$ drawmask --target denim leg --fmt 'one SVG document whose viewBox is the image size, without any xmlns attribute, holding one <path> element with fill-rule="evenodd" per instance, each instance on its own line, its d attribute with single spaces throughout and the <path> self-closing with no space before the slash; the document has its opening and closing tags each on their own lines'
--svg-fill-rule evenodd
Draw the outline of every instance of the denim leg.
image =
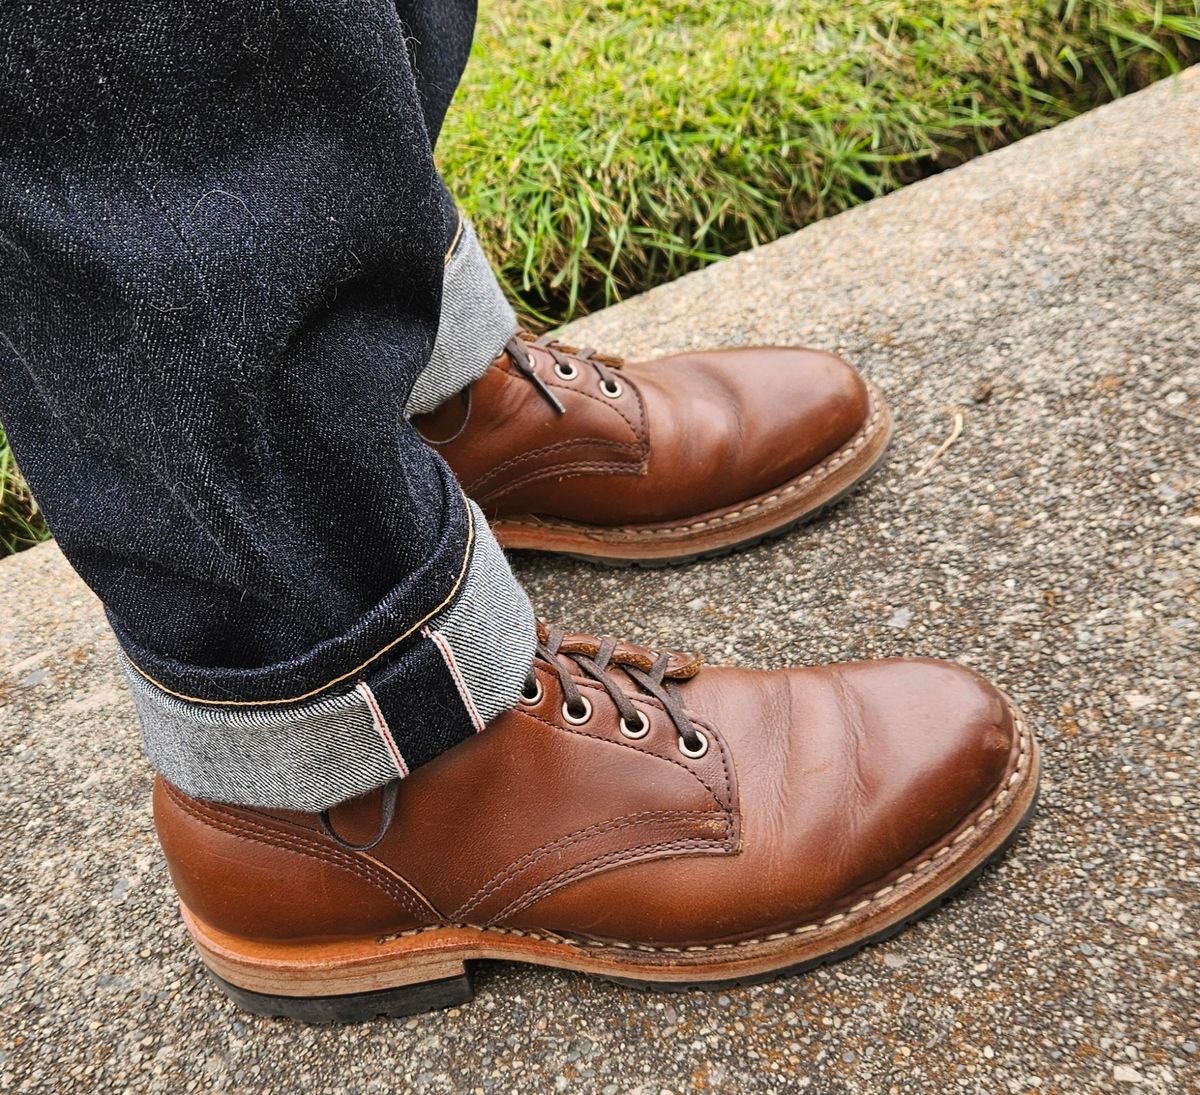
<svg viewBox="0 0 1200 1095">
<path fill-rule="evenodd" d="M 428 412 L 481 377 L 518 327 L 516 316 L 505 297 L 469 221 L 460 215 L 447 191 L 446 225 L 448 230 L 441 310 L 437 335 L 428 364 L 415 381 L 406 409 L 410 415 Z M 435 143 L 468 57 L 476 16 L 476 0 L 396 0 L 406 33 L 418 92 L 431 142 Z"/>
<path fill-rule="evenodd" d="M 456 235 L 447 254 L 439 326 L 429 362 L 414 384 L 406 409 L 409 416 L 428 412 L 484 375 L 492 362 L 518 328 L 516 316 L 504 295 L 469 221 L 460 217 Z"/>
<path fill-rule="evenodd" d="M 532 614 L 494 542 L 444 464 L 409 427 L 404 411 L 433 351 L 440 313 L 450 205 L 433 165 L 427 121 L 441 99 L 419 94 L 406 34 L 392 0 L 298 0 L 285 6 L 253 0 L 119 0 L 103 5 L 66 1 L 0 9 L 0 358 L 0 416 L 63 551 L 104 602 L 128 662 L 152 760 L 187 792 L 251 804 L 316 809 L 405 773 L 471 733 L 515 700 L 533 654 Z"/>
</svg>

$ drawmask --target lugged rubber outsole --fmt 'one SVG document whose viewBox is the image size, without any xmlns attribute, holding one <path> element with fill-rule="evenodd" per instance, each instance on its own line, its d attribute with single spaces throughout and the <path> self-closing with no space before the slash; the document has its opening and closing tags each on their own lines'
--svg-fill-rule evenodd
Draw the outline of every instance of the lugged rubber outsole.
<svg viewBox="0 0 1200 1095">
<path fill-rule="evenodd" d="M 348 1023 L 363 1022 L 380 1017 L 403 1017 L 453 1007 L 469 1002 L 474 996 L 472 968 L 466 965 L 461 975 L 403 987 L 358 994 L 310 997 L 289 997 L 263 994 L 235 986 L 208 969 L 208 976 L 242 1009 L 260 1016 L 291 1019 L 310 1024 Z"/>
</svg>

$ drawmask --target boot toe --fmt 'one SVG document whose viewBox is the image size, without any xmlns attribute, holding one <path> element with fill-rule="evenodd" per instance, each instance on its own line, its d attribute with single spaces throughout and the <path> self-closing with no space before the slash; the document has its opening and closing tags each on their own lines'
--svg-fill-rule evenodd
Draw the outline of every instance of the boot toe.
<svg viewBox="0 0 1200 1095">
<path fill-rule="evenodd" d="M 899 880 L 935 860 L 938 865 L 915 884 L 936 897 L 984 860 L 972 840 L 958 841 L 1005 785 L 1020 750 L 1016 720 L 1004 696 L 973 672 L 953 664 L 916 659 L 867 662 L 769 672 L 711 667 L 679 686 L 687 710 L 718 736 L 736 779 L 737 840 L 732 854 L 700 854 L 680 846 L 673 855 L 602 872 L 539 900 L 512 923 L 519 927 L 550 926 L 555 930 L 672 946 L 797 937 L 852 909 L 878 925 L 887 923 L 889 897 L 876 906 L 870 899 L 881 892 L 900 893 Z"/>
<path fill-rule="evenodd" d="M 835 670 L 845 730 L 854 742 L 853 789 L 858 848 L 874 848 L 867 874 L 898 866 L 953 833 L 1000 788 L 1017 747 L 1017 730 L 1012 710 L 1002 694 L 973 671 L 947 662 L 914 659 L 856 663 Z"/>
<path fill-rule="evenodd" d="M 862 375 L 835 354 L 804 348 L 760 347 L 682 355 L 654 364 L 648 378 L 652 384 L 687 378 L 690 397 L 687 416 L 679 422 L 681 436 L 688 436 L 693 454 L 701 447 L 710 457 L 712 475 L 706 490 L 713 492 L 715 483 L 727 484 L 728 498 L 706 499 L 708 505 L 731 502 L 770 490 L 801 475 L 862 433 L 871 412 L 871 396 Z"/>
<path fill-rule="evenodd" d="M 728 361 L 722 361 L 725 382 L 732 390 L 734 399 L 742 407 L 745 426 L 744 458 L 748 470 L 761 468 L 759 485 L 763 490 L 796 477 L 848 443 L 862 431 L 871 410 L 867 385 L 857 370 L 831 352 L 799 348 L 763 348 L 732 352 Z"/>
<path fill-rule="evenodd" d="M 820 350 L 783 348 L 756 351 L 760 387 L 759 398 L 767 397 L 759 408 L 765 416 L 778 421 L 779 440 L 786 442 L 792 453 L 793 469 L 797 474 L 847 444 L 862 430 L 870 415 L 870 398 L 867 385 L 857 370 L 834 354 Z M 747 370 L 747 379 L 755 371 Z"/>
</svg>

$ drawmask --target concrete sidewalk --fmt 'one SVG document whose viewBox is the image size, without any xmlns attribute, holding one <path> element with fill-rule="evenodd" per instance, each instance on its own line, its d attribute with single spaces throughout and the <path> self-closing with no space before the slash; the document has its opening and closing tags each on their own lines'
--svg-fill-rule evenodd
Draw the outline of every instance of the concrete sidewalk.
<svg viewBox="0 0 1200 1095">
<path fill-rule="evenodd" d="M 566 562 L 518 561 L 542 614 L 565 623 L 708 651 L 711 659 L 758 665 L 919 652 L 962 659 L 1002 683 L 1036 719 L 1046 750 L 1041 815 L 1005 862 L 966 895 L 900 938 L 809 976 L 722 994 L 648 995 L 566 974 L 492 965 L 479 971 L 477 1000 L 458 1011 L 348 1028 L 310 1028 L 240 1015 L 206 980 L 180 926 L 147 811 L 150 775 L 99 606 L 50 545 L 0 563 L 0 827 L 0 1091 L 443 1092 L 1063 1092 L 1200 1090 L 1197 726 L 1200 355 L 1200 72 L 1190 74 L 588 319 L 573 332 L 590 343 L 636 355 L 718 343 L 800 342 L 831 346 L 863 366 L 897 410 L 898 438 L 887 470 L 818 525 L 746 554 L 673 572 L 605 572 Z"/>
</svg>

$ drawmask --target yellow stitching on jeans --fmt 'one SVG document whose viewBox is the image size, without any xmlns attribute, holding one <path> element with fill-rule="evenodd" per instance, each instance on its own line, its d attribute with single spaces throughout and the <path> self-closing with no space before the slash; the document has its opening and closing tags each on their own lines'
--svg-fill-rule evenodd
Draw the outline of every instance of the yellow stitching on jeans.
<svg viewBox="0 0 1200 1095">
<path fill-rule="evenodd" d="M 459 242 L 462 236 L 464 228 L 464 220 L 460 211 L 459 214 L 456 231 L 454 238 L 444 256 L 444 265 L 448 265 Z"/>
<path fill-rule="evenodd" d="M 211 706 L 217 705 L 247 707 L 291 703 L 302 701 L 320 693 L 358 673 L 410 636 L 450 604 L 458 592 L 466 576 L 471 558 L 474 536 L 474 516 L 469 502 L 466 507 L 468 520 L 467 541 L 462 566 L 452 588 L 443 601 L 402 634 L 395 638 L 356 667 L 316 688 L 297 696 L 265 700 L 215 700 L 192 696 L 171 690 L 144 671 L 129 658 L 129 664 L 147 681 L 162 691 L 178 699 Z"/>
</svg>

